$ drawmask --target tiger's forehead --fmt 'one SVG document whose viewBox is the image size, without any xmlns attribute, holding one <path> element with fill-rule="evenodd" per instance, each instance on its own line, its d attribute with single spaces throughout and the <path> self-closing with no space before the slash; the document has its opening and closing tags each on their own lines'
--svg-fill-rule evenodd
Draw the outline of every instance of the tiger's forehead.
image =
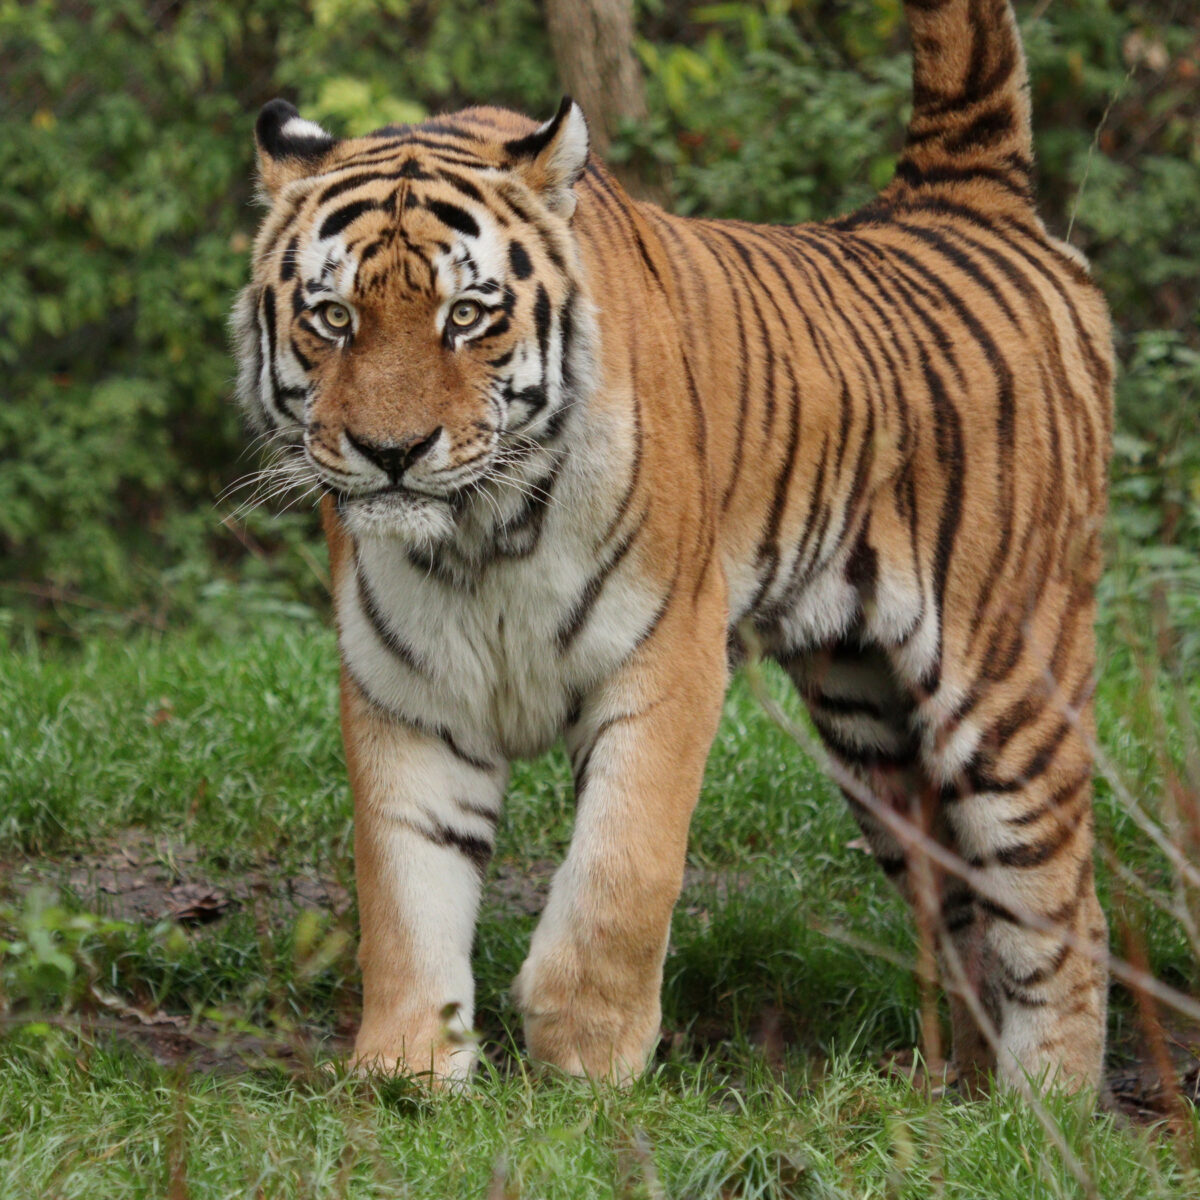
<svg viewBox="0 0 1200 1200">
<path fill-rule="evenodd" d="M 459 118 L 452 124 L 436 122 L 397 131 L 388 130 L 340 144 L 320 173 L 294 182 L 282 194 L 261 238 L 260 264 L 269 272 L 273 265 L 283 279 L 297 275 L 311 292 L 321 287 L 347 295 L 365 296 L 387 287 L 422 293 L 448 293 L 474 284 L 486 288 L 503 282 L 511 255 L 509 232 L 531 222 L 535 241 L 547 235 L 509 171 L 501 137 L 522 131 L 523 119 L 510 114 L 518 124 L 514 130 L 491 125 L 473 126 Z"/>
</svg>

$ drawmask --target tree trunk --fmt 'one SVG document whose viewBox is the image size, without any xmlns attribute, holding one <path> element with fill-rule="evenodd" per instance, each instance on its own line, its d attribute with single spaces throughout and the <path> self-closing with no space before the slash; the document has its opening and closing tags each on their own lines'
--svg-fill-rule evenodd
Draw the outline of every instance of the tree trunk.
<svg viewBox="0 0 1200 1200">
<path fill-rule="evenodd" d="M 644 120 L 647 114 L 643 76 L 633 46 L 634 29 L 632 0 L 545 0 L 547 27 L 560 78 L 566 91 L 581 105 L 588 119 L 593 149 L 602 159 L 607 156 L 611 143 L 622 122 Z M 662 195 L 661 181 L 653 180 L 625 163 L 611 167 L 620 180 L 637 197 L 659 200 Z"/>
</svg>

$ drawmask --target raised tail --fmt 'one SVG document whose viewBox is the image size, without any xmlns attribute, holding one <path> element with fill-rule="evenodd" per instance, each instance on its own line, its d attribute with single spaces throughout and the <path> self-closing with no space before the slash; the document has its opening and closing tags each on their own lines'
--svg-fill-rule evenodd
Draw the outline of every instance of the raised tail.
<svg viewBox="0 0 1200 1200">
<path fill-rule="evenodd" d="M 988 189 L 995 197 L 1032 203 L 1033 154 L 1027 69 L 1018 27 L 1009 0 L 905 0 L 914 46 L 913 96 L 914 108 L 894 187 L 899 190 L 963 186 Z"/>
</svg>

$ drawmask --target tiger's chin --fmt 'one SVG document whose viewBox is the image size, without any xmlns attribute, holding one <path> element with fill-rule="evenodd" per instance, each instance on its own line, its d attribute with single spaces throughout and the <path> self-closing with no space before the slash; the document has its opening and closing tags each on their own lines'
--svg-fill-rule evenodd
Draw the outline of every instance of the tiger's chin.
<svg viewBox="0 0 1200 1200">
<path fill-rule="evenodd" d="M 450 505 L 445 499 L 404 491 L 386 491 L 358 497 L 344 496 L 338 500 L 338 512 L 353 539 L 383 539 L 395 541 L 415 549 L 428 548 L 448 541 L 455 533 L 455 519 Z"/>
</svg>

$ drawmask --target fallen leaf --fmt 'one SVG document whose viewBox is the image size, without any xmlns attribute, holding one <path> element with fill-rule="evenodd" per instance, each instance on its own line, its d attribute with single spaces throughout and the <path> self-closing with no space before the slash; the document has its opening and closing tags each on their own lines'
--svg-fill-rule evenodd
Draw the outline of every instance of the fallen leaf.
<svg viewBox="0 0 1200 1200">
<path fill-rule="evenodd" d="M 226 891 L 207 884 L 183 883 L 170 889 L 167 894 L 168 907 L 164 915 L 181 924 L 204 924 L 217 920 L 236 903 Z"/>
</svg>

